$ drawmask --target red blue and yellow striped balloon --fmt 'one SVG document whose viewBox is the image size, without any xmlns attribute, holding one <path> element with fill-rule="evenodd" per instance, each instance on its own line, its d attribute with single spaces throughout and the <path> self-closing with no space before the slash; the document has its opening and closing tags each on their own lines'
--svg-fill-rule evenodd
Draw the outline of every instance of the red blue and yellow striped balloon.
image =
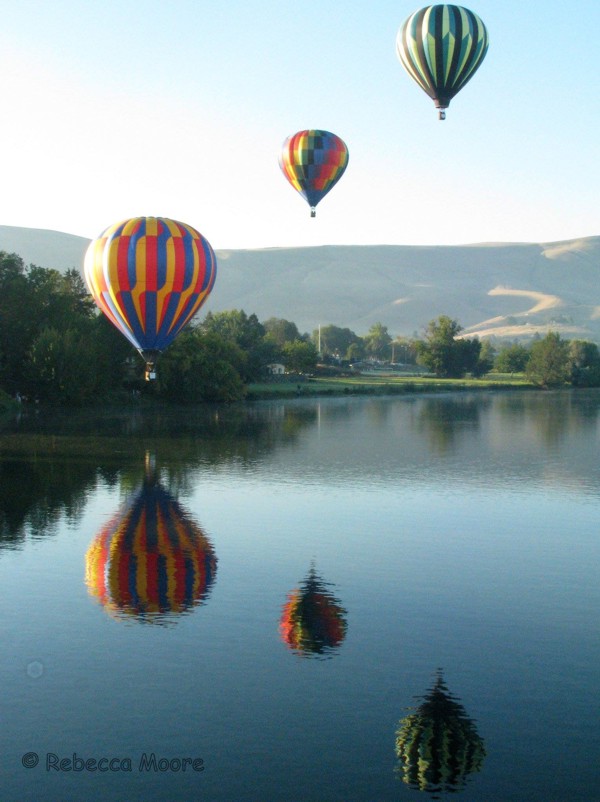
<svg viewBox="0 0 600 802">
<path fill-rule="evenodd" d="M 217 562 L 212 546 L 204 533 L 179 504 L 161 485 L 152 480 L 146 480 L 140 490 L 134 494 L 115 517 L 106 524 L 89 547 L 86 556 L 86 583 L 89 591 L 107 610 L 118 617 L 131 616 L 144 621 L 160 621 L 170 614 L 187 612 L 206 599 L 215 578 Z"/>
<path fill-rule="evenodd" d="M 196 230 L 190 226 L 167 218 L 137 217 L 112 225 L 90 244 L 85 258 L 84 273 L 88 287 L 96 303 L 106 316 L 150 362 L 148 355 L 156 355 L 167 347 L 200 308 L 212 290 L 216 276 L 216 257 L 208 241 Z"/>
<path fill-rule="evenodd" d="M 339 180 L 347 167 L 349 156 L 348 150 L 343 140 L 334 134 L 323 130 L 311 129 L 297 132 L 285 140 L 280 157 L 280 166 L 289 183 L 305 198 L 311 208 L 311 216 L 315 217 L 317 205 Z"/>
</svg>

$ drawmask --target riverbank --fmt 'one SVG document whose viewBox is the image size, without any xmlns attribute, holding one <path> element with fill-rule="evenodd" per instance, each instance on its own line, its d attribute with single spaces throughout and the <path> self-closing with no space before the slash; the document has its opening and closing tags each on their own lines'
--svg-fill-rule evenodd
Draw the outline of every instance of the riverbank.
<svg viewBox="0 0 600 802">
<path fill-rule="evenodd" d="M 539 389 L 520 374 L 489 374 L 485 377 L 478 379 L 465 378 L 459 379 L 443 379 L 436 377 L 397 376 L 393 375 L 371 376 L 361 375 L 349 377 L 314 377 L 300 383 L 254 383 L 247 386 L 246 401 L 298 397 L 332 395 L 388 395 L 428 392 L 526 389 L 530 390 Z"/>
<path fill-rule="evenodd" d="M 401 376 L 390 374 L 377 375 L 361 375 L 346 377 L 311 377 L 302 381 L 250 383 L 246 387 L 246 394 L 241 403 L 262 400 L 274 400 L 286 398 L 361 395 L 372 396 L 454 392 L 459 391 L 538 390 L 542 389 L 527 381 L 523 374 L 491 374 L 479 379 L 466 378 L 456 379 L 444 379 L 432 376 Z M 104 402 L 105 408 L 154 407 L 168 407 L 172 404 L 154 397 L 152 387 L 148 387 L 149 392 L 130 394 L 119 393 L 113 397 L 107 397 Z M 69 406 L 20 403 L 6 394 L 0 393 L 0 415 L 11 416 L 20 411 L 25 412 L 43 409 L 74 409 Z M 213 402 L 198 401 L 200 405 Z M 570 385 L 565 385 L 563 389 L 570 389 Z M 86 405 L 79 409 L 90 409 Z"/>
</svg>

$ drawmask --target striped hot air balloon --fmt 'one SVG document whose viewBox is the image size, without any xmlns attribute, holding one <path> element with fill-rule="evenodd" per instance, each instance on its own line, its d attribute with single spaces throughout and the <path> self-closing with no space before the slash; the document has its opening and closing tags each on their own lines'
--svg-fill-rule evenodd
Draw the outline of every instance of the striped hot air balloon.
<svg viewBox="0 0 600 802">
<path fill-rule="evenodd" d="M 315 217 L 317 205 L 339 180 L 347 167 L 349 157 L 348 150 L 343 140 L 334 134 L 323 130 L 312 129 L 300 131 L 288 137 L 283 144 L 279 160 L 282 171 L 288 181 L 308 203 L 311 209 L 311 217 Z"/>
<path fill-rule="evenodd" d="M 396 754 L 400 761 L 399 768 L 403 781 L 412 788 L 431 793 L 452 793 L 460 791 L 465 785 L 469 774 L 480 771 L 486 753 L 483 741 L 479 735 L 473 721 L 467 715 L 463 706 L 448 690 L 439 671 L 434 687 L 428 691 L 415 712 L 401 720 L 396 735 Z"/>
<path fill-rule="evenodd" d="M 283 640 L 292 650 L 303 656 L 328 655 L 342 643 L 347 630 L 346 611 L 328 589 L 326 584 L 316 573 L 312 566 L 308 576 L 300 587 L 289 594 L 287 603 L 284 605 L 280 622 L 280 633 Z"/>
<path fill-rule="evenodd" d="M 147 363 L 146 378 L 155 378 L 155 363 L 159 353 L 167 347 L 201 307 L 212 290 L 216 276 L 216 257 L 209 243 L 200 233 L 190 226 L 167 218 L 137 217 L 112 225 L 90 244 L 85 257 L 84 274 L 89 290 L 97 305 L 107 317 L 139 351 Z"/>
<path fill-rule="evenodd" d="M 439 111 L 439 119 L 445 119 L 445 111 L 451 100 L 473 76 L 485 57 L 489 45 L 487 29 L 481 19 L 473 12 L 460 6 L 445 4 L 439 4 L 420 9 L 409 16 L 398 32 L 396 43 L 397 55 L 407 72 L 434 101 Z"/>
<path fill-rule="evenodd" d="M 173 497 L 156 480 L 147 478 L 139 490 L 133 494 L 114 518 L 106 524 L 91 544 L 86 555 L 86 584 L 91 595 L 117 617 L 134 616 L 137 620 L 159 622 L 168 616 L 189 611 L 207 598 L 215 578 L 217 562 L 212 546 L 204 533 Z"/>
</svg>

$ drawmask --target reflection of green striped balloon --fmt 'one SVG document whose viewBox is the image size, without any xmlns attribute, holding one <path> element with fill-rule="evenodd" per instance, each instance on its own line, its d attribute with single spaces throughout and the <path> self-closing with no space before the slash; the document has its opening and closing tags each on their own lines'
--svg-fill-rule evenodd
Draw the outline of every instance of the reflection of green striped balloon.
<svg viewBox="0 0 600 802">
<path fill-rule="evenodd" d="M 486 753 L 483 741 L 478 734 L 474 722 L 468 717 L 464 708 L 449 692 L 440 673 L 434 686 L 425 696 L 415 712 L 401 720 L 396 735 L 396 753 L 401 763 L 400 769 L 403 781 L 413 788 L 432 793 L 438 791 L 454 792 L 463 788 L 469 774 L 480 771 Z"/>
<path fill-rule="evenodd" d="M 407 72 L 434 101 L 440 112 L 440 119 L 444 119 L 445 111 L 451 100 L 473 76 L 486 55 L 489 40 L 487 30 L 481 19 L 471 11 L 460 6 L 445 4 L 439 4 L 420 9 L 408 18 L 398 32 L 396 43 L 397 55 Z"/>
</svg>

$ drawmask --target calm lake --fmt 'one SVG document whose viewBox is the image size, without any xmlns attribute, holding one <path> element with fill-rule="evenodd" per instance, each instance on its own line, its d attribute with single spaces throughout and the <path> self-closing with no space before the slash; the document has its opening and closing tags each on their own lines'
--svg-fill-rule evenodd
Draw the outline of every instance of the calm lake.
<svg viewBox="0 0 600 802">
<path fill-rule="evenodd" d="M 600 391 L 486 393 L 302 400 L 180 410 L 53 414 L 31 412 L 0 424 L 0 579 L 2 595 L 0 799 L 4 802 L 201 800 L 207 802 L 374 802 L 455 798 L 469 802 L 592 802 L 600 799 Z"/>
</svg>

